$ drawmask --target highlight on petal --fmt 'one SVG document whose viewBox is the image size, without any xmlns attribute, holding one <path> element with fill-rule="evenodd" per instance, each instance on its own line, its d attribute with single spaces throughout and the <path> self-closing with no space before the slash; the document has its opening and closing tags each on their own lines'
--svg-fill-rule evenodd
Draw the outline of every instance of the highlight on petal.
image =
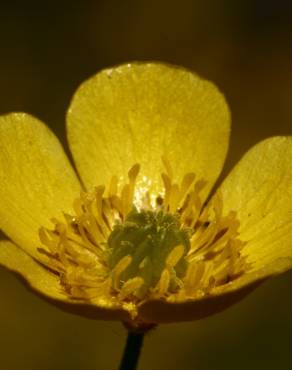
<svg viewBox="0 0 292 370">
<path fill-rule="evenodd" d="M 207 183 L 202 192 L 204 200 L 222 168 L 228 147 L 230 119 L 229 111 L 223 96 L 211 82 L 202 79 L 192 72 L 176 67 L 155 63 L 133 63 L 102 71 L 81 85 L 74 96 L 67 117 L 68 139 L 79 173 L 87 188 L 101 184 L 108 185 L 113 175 L 126 180 L 128 170 L 135 163 L 141 164 L 141 178 L 152 181 L 152 188 L 158 190 L 163 186 L 160 176 L 162 165 L 161 157 L 164 157 L 174 170 L 173 175 L 174 182 L 180 183 L 185 175 L 191 172 L 195 173 L 197 179 L 204 179 Z"/>
<path fill-rule="evenodd" d="M 278 259 L 287 261 L 282 264 L 284 272 L 292 257 L 292 137 L 274 137 L 263 141 L 251 149 L 241 160 L 226 179 L 219 190 L 223 198 L 223 213 L 227 214 L 231 210 L 235 211 L 240 224 L 239 231 L 239 239 L 245 243 L 241 253 L 247 256 L 247 262 L 250 266 L 250 272 L 257 272 L 268 267 L 271 275 L 274 267 L 275 272 L 280 273 Z"/>
<path fill-rule="evenodd" d="M 37 119 L 27 114 L 21 113 L 14 113 L 0 117 L 0 196 L 1 200 L 0 215 L 0 227 L 16 244 L 21 246 L 28 253 L 39 260 L 40 254 L 36 252 L 40 244 L 38 233 L 40 226 L 51 225 L 50 221 L 51 217 L 62 217 L 62 213 L 71 211 L 73 200 L 80 194 L 80 184 L 57 138 L 44 124 Z"/>
<path fill-rule="evenodd" d="M 101 298 L 99 302 L 93 302 L 89 303 L 70 299 L 65 293 L 61 287 L 60 282 L 60 278 L 41 264 L 35 260 L 16 245 L 9 241 L 1 240 L 0 243 L 0 264 L 6 268 L 13 271 L 25 281 L 31 289 L 32 289 L 42 298 L 61 309 L 68 312 L 88 317 L 93 319 L 112 320 L 129 320 L 129 316 L 128 312 L 124 311 L 108 302 L 103 302 Z"/>
</svg>

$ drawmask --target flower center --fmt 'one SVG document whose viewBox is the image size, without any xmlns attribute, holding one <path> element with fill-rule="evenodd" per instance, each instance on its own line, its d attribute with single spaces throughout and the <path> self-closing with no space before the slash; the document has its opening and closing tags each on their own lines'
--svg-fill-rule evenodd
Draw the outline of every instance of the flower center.
<svg viewBox="0 0 292 370">
<path fill-rule="evenodd" d="M 137 287 L 133 293 L 137 298 L 143 298 L 148 291 L 155 288 L 160 281 L 164 270 L 168 272 L 168 278 L 166 290 L 169 292 L 176 292 L 183 284 L 181 280 L 185 275 L 187 267 L 186 255 L 190 248 L 190 242 L 187 230 L 182 229 L 178 217 L 174 215 L 160 211 L 138 211 L 134 208 L 126 218 L 124 224 L 116 225 L 110 235 L 108 241 L 109 252 L 108 263 L 109 268 L 114 271 L 116 276 L 114 277 L 117 282 L 117 290 L 127 285 L 136 283 Z"/>
<path fill-rule="evenodd" d="M 55 226 L 52 230 L 41 228 L 39 234 L 43 247 L 38 249 L 45 264 L 59 275 L 61 285 L 70 298 L 90 301 L 117 302 L 126 308 L 126 304 L 138 305 L 147 299 L 163 299 L 171 301 L 179 301 L 211 294 L 214 288 L 226 284 L 235 279 L 244 272 L 247 266 L 241 251 L 243 244 L 238 238 L 238 223 L 235 212 L 231 212 L 226 216 L 222 216 L 222 199 L 219 192 L 204 209 L 201 199 L 200 193 L 205 184 L 203 180 L 195 181 L 195 175 L 191 173 L 185 175 L 180 185 L 174 183 L 170 163 L 163 157 L 166 171 L 162 173 L 164 189 L 159 195 L 151 192 L 151 183 L 146 177 L 138 178 L 140 167 L 137 163 L 129 170 L 127 183 L 121 187 L 115 175 L 111 180 L 109 187 L 99 186 L 91 193 L 83 193 L 74 203 L 75 215 L 64 214 L 64 220 L 53 220 Z"/>
</svg>

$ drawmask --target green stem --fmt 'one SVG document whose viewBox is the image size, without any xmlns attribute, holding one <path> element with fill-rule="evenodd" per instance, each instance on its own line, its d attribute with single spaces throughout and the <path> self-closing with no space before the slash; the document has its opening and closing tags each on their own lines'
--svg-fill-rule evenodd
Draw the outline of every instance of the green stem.
<svg viewBox="0 0 292 370">
<path fill-rule="evenodd" d="M 143 342 L 144 337 L 144 333 L 142 332 L 133 332 L 129 331 L 123 355 L 119 369 L 120 370 L 136 370 L 137 368 L 139 357 L 141 350 Z"/>
</svg>

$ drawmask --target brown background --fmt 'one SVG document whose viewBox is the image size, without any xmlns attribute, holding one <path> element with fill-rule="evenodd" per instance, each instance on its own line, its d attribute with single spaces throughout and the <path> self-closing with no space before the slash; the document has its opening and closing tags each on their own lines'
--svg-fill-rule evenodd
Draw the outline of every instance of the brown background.
<svg viewBox="0 0 292 370">
<path fill-rule="evenodd" d="M 64 118 L 71 96 L 79 83 L 102 68 L 132 60 L 158 60 L 185 66 L 214 81 L 225 94 L 231 108 L 233 119 L 232 140 L 225 174 L 251 145 L 268 136 L 292 134 L 292 15 L 288 1 L 250 0 L 241 1 L 167 0 L 132 0 L 17 2 L 10 0 L 0 6 L 0 113 L 23 111 L 32 113 L 48 123 L 64 142 Z M 199 322 L 162 326 L 147 336 L 139 370 L 172 370 L 285 369 L 291 366 L 292 314 L 292 299 L 291 294 L 292 274 L 288 273 L 265 284 L 239 304 L 222 313 Z M 116 369 L 123 347 L 125 332 L 119 323 L 95 322 L 64 313 L 44 302 L 29 292 L 10 273 L 0 269 L 0 368 L 5 370 L 102 369 Z"/>
</svg>

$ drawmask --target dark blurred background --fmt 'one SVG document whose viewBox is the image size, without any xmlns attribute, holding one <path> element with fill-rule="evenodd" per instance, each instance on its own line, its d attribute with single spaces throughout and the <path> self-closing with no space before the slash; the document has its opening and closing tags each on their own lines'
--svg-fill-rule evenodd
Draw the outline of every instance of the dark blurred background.
<svg viewBox="0 0 292 370">
<path fill-rule="evenodd" d="M 217 0 L 143 0 L 57 1 L 11 1 L 3 1 L 0 6 L 0 115 L 14 110 L 29 112 L 45 121 L 65 143 L 64 123 L 66 110 L 74 91 L 81 82 L 102 68 L 133 60 L 157 60 L 181 65 L 193 69 L 206 78 L 213 80 L 225 94 L 232 112 L 233 126 L 229 156 L 225 169 L 225 175 L 247 149 L 261 139 L 274 135 L 292 135 L 292 15 L 290 1 L 278 0 Z M 199 322 L 161 326 L 147 336 L 139 370 L 172 370 L 291 369 L 292 315 L 292 299 L 291 294 L 292 274 L 288 273 L 265 284 L 239 304 L 222 313 Z M 125 332 L 119 323 L 92 321 L 64 313 L 44 302 L 26 290 L 13 275 L 0 269 L 0 368 L 4 370 L 76 370 L 117 369 L 125 338 Z"/>
</svg>

